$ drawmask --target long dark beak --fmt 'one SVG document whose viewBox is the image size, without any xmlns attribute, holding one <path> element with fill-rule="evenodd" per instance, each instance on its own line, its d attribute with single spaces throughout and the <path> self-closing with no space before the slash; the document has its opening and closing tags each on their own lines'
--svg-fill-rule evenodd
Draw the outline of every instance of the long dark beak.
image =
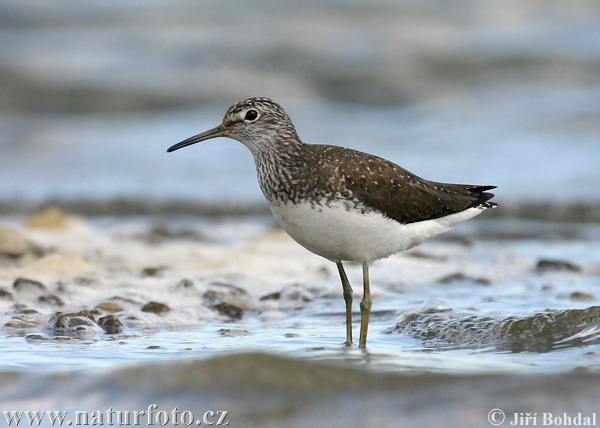
<svg viewBox="0 0 600 428">
<path fill-rule="evenodd" d="M 187 139 L 168 148 L 167 152 L 171 152 L 196 143 L 206 140 L 218 137 L 225 136 L 226 129 L 221 125 L 218 126 L 207 131 L 194 136 Z"/>
</svg>

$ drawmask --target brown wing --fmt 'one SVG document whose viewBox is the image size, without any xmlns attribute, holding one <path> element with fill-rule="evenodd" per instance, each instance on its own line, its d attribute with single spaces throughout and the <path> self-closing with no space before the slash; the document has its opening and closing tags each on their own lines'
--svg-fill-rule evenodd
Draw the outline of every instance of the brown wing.
<svg viewBox="0 0 600 428">
<path fill-rule="evenodd" d="M 485 192 L 496 187 L 439 183 L 422 179 L 390 161 L 371 155 L 347 149 L 342 152 L 338 152 L 335 162 L 341 175 L 339 178 L 345 180 L 346 185 L 354 197 L 362 201 L 368 206 L 381 212 L 388 217 L 404 224 L 433 219 L 442 217 L 465 210 L 472 207 L 491 207 L 497 204 L 487 201 L 495 195 Z"/>
</svg>

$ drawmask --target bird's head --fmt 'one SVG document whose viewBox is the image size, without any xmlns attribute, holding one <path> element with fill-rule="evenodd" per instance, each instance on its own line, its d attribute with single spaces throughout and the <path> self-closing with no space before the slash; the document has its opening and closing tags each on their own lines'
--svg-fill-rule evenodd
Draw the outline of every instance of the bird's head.
<svg viewBox="0 0 600 428">
<path fill-rule="evenodd" d="M 253 154 L 263 150 L 300 141 L 293 125 L 288 115 L 280 105 L 268 98 L 250 98 L 232 105 L 226 113 L 222 123 L 214 128 L 189 138 L 170 147 L 167 151 L 171 152 L 202 141 L 218 137 L 228 137 L 240 141 L 250 149 Z"/>
</svg>

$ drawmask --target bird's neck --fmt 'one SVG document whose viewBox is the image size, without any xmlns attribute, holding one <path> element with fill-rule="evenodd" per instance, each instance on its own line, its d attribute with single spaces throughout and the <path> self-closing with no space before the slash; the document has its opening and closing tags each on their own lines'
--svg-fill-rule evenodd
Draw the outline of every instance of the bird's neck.
<svg viewBox="0 0 600 428">
<path fill-rule="evenodd" d="M 298 171 L 302 166 L 302 161 L 303 155 L 308 145 L 304 143 L 299 139 L 287 139 L 276 144 L 261 147 L 261 149 L 253 153 L 256 166 L 259 184 L 264 195 L 270 203 L 277 202 L 286 202 L 289 198 L 293 198 L 293 184 L 298 178 Z"/>
</svg>

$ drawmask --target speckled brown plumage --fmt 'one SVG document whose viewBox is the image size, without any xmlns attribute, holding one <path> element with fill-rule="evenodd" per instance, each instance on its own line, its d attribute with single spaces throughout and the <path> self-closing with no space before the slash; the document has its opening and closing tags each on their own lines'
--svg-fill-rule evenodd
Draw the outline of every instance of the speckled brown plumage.
<svg viewBox="0 0 600 428">
<path fill-rule="evenodd" d="M 403 224 L 434 219 L 475 207 L 488 208 L 497 205 L 488 201 L 495 195 L 485 192 L 496 186 L 480 186 L 438 183 L 422 179 L 388 160 L 362 152 L 336 146 L 304 144 L 298 141 L 297 145 L 287 146 L 284 153 L 267 153 L 257 161 L 259 182 L 263 191 L 268 199 L 283 202 L 297 202 L 302 199 L 321 204 L 334 200 L 348 200 L 348 207 L 360 205 L 364 209 L 376 211 Z"/>
<path fill-rule="evenodd" d="M 261 124 L 264 133 L 269 135 L 269 144 L 265 144 L 255 155 L 258 178 L 262 191 L 270 202 L 296 203 L 300 200 L 309 201 L 316 204 L 324 204 L 333 200 L 345 200 L 348 207 L 376 211 L 403 224 L 434 219 L 475 207 L 489 208 L 497 204 L 486 202 L 495 195 L 485 192 L 496 187 L 439 183 L 426 180 L 383 158 L 346 148 L 328 145 L 315 145 L 303 143 L 298 136 L 290 118 L 278 104 L 267 98 L 252 98 L 233 105 L 227 112 L 224 122 L 226 126 L 231 126 L 237 113 L 253 108 L 260 109 L 262 113 Z"/>
</svg>

